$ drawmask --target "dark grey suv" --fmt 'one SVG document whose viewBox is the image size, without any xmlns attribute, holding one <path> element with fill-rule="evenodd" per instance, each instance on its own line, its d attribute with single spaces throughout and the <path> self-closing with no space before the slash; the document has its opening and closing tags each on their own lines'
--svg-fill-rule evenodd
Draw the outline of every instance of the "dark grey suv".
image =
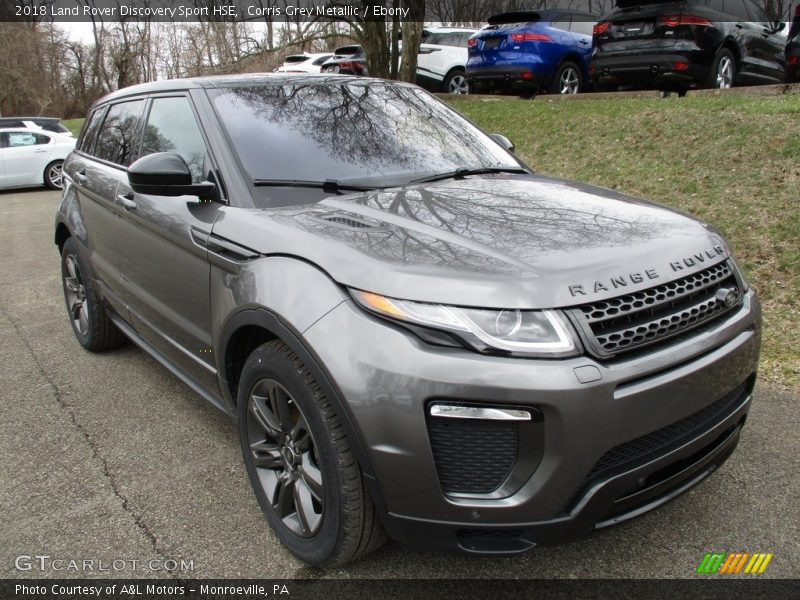
<svg viewBox="0 0 800 600">
<path fill-rule="evenodd" d="M 658 506 L 695 485 L 720 466 L 735 448 L 750 406 L 760 345 L 760 307 L 719 232 L 688 216 L 605 189 L 536 175 L 514 158 L 507 139 L 489 135 L 416 86 L 350 77 L 269 75 L 156 82 L 115 92 L 95 104 L 64 171 L 67 182 L 55 223 L 67 308 L 78 341 L 90 351 L 110 350 L 129 337 L 216 407 L 237 418 L 245 463 L 260 506 L 281 540 L 298 556 L 315 565 L 339 565 L 376 548 L 388 534 L 406 544 L 471 553 L 511 554 L 624 521 Z"/>
</svg>

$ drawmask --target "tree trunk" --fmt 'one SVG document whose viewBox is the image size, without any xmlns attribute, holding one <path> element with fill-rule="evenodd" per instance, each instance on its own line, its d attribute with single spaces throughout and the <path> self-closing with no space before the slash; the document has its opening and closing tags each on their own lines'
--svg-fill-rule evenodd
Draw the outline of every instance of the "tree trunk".
<svg viewBox="0 0 800 600">
<path fill-rule="evenodd" d="M 403 41 L 402 56 L 402 63 L 399 80 L 415 83 L 416 79 L 417 61 L 422 35 L 425 12 L 425 0 L 409 0 L 407 5 L 411 10 L 407 21 L 402 22 L 402 37 Z"/>
<path fill-rule="evenodd" d="M 389 51 L 386 27 L 385 21 L 365 21 L 362 25 L 362 34 L 360 42 L 366 53 L 367 65 L 369 71 L 369 75 L 373 77 L 388 78 L 390 74 L 389 67 Z"/>
</svg>

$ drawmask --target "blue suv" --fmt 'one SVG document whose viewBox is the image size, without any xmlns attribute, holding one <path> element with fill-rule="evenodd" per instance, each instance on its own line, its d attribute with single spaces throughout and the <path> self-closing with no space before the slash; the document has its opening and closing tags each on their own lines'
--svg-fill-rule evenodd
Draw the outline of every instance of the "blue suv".
<svg viewBox="0 0 800 600">
<path fill-rule="evenodd" d="M 497 90 L 517 92 L 524 96 L 532 96 L 541 91 L 566 94 L 574 94 L 585 90 L 590 81 L 588 68 L 591 58 L 593 25 L 599 20 L 599 16 L 586 12 L 552 9 L 539 11 L 506 12 L 490 17 L 485 28 L 470 38 L 468 48 L 469 56 L 466 69 L 470 90 L 475 92 Z"/>
</svg>

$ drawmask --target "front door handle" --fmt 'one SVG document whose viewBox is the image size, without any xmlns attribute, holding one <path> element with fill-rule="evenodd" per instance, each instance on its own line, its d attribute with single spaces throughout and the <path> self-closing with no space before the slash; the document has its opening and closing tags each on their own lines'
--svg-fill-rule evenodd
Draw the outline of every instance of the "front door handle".
<svg viewBox="0 0 800 600">
<path fill-rule="evenodd" d="M 735 27 L 739 29 L 743 29 L 743 25 L 741 23 L 737 23 L 736 22 Z"/>
<path fill-rule="evenodd" d="M 137 207 L 137 203 L 133 199 L 133 193 L 123 194 L 116 195 L 118 200 L 126 210 L 135 210 Z"/>
</svg>

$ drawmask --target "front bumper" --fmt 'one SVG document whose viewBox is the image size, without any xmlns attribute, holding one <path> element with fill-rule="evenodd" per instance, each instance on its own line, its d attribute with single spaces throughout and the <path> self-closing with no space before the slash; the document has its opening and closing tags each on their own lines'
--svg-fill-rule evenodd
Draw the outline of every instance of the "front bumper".
<svg viewBox="0 0 800 600">
<path fill-rule="evenodd" d="M 708 73 L 708 66 L 698 61 L 694 53 L 647 53 L 623 56 L 593 58 L 590 70 L 593 82 L 602 86 L 628 86 L 638 88 L 687 88 L 698 87 L 706 80 Z M 674 66 L 679 63 L 688 64 L 688 68 L 679 69 Z"/>
<path fill-rule="evenodd" d="M 584 356 L 565 360 L 510 359 L 427 345 L 403 329 L 365 314 L 349 300 L 339 305 L 303 334 L 333 378 L 355 423 L 370 463 L 366 470 L 374 475 L 385 525 L 394 538 L 407 544 L 446 551 L 509 554 L 524 551 L 536 545 L 577 537 L 646 512 L 698 483 L 725 461 L 735 448 L 750 405 L 760 345 L 760 306 L 750 291 L 739 311 L 690 337 L 628 359 L 605 364 Z M 517 462 L 527 465 L 527 475 L 486 494 L 445 493 L 432 448 L 426 408 L 432 399 L 490 405 L 517 406 L 533 409 L 543 417 L 535 432 L 539 445 L 520 439 L 518 447 L 537 456 L 517 456 Z M 660 450 L 597 472 L 596 466 L 612 451 L 677 426 L 679 434 Z M 717 412 L 697 428 L 679 425 L 713 409 Z M 725 398 L 724 408 L 714 409 Z"/>
</svg>

